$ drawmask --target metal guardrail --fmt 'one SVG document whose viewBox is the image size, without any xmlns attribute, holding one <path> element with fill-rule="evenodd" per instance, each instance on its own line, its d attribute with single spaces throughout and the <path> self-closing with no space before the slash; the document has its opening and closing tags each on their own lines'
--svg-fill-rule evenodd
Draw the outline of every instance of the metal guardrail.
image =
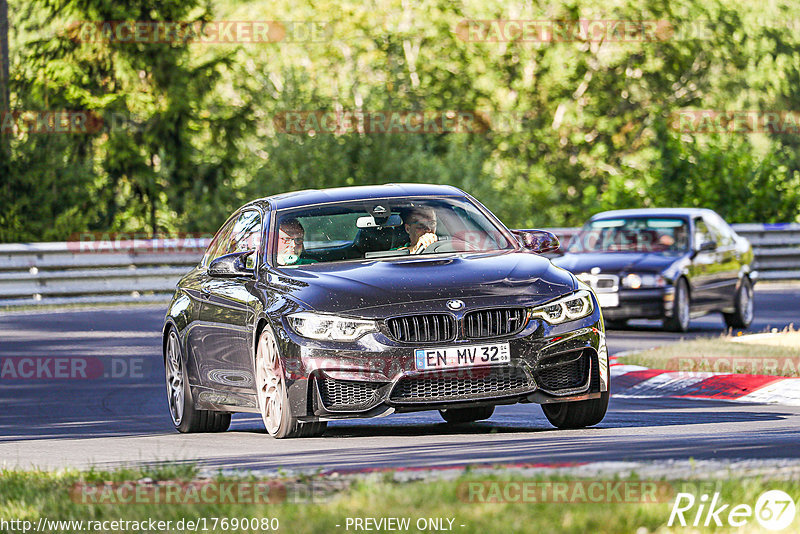
<svg viewBox="0 0 800 534">
<path fill-rule="evenodd" d="M 210 239 L 189 240 L 137 240 L 114 242 L 76 242 L 13 244 L 0 244 L 0 307 L 46 304 L 133 302 L 162 302 L 169 299 L 179 277 L 199 261 Z M 755 252 L 755 263 L 762 280 L 800 280 L 800 223 L 780 224 L 738 224 L 733 226 L 737 233 L 750 240 Z M 566 244 L 579 228 L 550 228 Z"/>
<path fill-rule="evenodd" d="M 0 244 L 0 307 L 43 304 L 130 302 L 162 302 L 170 298 L 178 279 L 198 262 L 210 239 L 137 240 L 16 244 Z"/>
</svg>

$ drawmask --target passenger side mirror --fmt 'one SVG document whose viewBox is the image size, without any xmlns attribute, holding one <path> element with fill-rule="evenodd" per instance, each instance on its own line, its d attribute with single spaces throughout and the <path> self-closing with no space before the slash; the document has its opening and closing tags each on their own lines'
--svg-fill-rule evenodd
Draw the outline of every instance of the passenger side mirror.
<svg viewBox="0 0 800 534">
<path fill-rule="evenodd" d="M 554 234 L 550 232 L 541 230 L 513 230 L 513 232 L 522 246 L 530 251 L 541 254 L 558 251 L 560 247 L 560 243 L 558 237 Z"/>
<path fill-rule="evenodd" d="M 247 257 L 254 253 L 255 249 L 238 252 L 223 255 L 213 260 L 209 265 L 208 270 L 208 274 L 213 277 L 230 278 L 230 277 L 249 276 L 253 275 L 253 270 L 246 267 L 246 263 Z"/>
</svg>

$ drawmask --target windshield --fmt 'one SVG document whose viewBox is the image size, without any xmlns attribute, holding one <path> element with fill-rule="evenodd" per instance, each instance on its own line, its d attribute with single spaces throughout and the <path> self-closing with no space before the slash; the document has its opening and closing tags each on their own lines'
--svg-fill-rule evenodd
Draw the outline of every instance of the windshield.
<svg viewBox="0 0 800 534">
<path fill-rule="evenodd" d="M 502 230 L 471 202 L 462 198 L 418 199 L 389 198 L 346 202 L 280 211 L 278 219 L 278 230 L 273 238 L 273 263 L 282 266 L 288 266 L 356 260 L 394 258 L 411 255 L 483 252 L 515 248 Z"/>
<path fill-rule="evenodd" d="M 686 220 L 677 218 L 617 218 L 589 221 L 570 242 L 567 251 L 573 253 L 598 252 L 640 252 L 677 253 L 686 251 L 689 245 L 688 238 L 688 224 Z"/>
</svg>

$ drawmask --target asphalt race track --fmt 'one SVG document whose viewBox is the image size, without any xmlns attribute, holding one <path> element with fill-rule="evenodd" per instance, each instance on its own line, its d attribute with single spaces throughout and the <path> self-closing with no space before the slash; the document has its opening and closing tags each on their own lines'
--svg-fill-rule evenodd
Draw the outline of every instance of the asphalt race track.
<svg viewBox="0 0 800 534">
<path fill-rule="evenodd" d="M 0 315 L 0 360 L 24 357 L 87 357 L 87 379 L 15 379 L 6 367 L 0 385 L 0 463 L 8 467 L 111 467 L 121 463 L 190 462 L 213 468 L 256 469 L 357 469 L 394 466 L 431 466 L 510 462 L 558 463 L 615 460 L 755 459 L 800 458 L 800 407 L 794 407 L 673 399 L 612 399 L 609 414 L 599 426 L 585 430 L 558 431 L 549 424 L 536 404 L 499 407 L 489 422 L 447 427 L 436 412 L 397 415 L 375 420 L 330 423 L 325 437 L 279 441 L 268 438 L 258 416 L 235 415 L 231 430 L 223 434 L 181 435 L 173 431 L 166 408 L 159 335 L 164 309 L 155 307 L 55 312 L 25 312 Z M 800 286 L 756 291 L 756 320 L 750 332 L 800 323 Z M 661 332 L 653 322 L 637 322 L 625 331 L 609 331 L 610 354 L 677 341 L 682 336 Z M 719 336 L 725 329 L 720 315 L 693 320 L 691 332 L 682 337 Z M 57 373 L 52 367 L 40 369 L 40 374 Z"/>
</svg>

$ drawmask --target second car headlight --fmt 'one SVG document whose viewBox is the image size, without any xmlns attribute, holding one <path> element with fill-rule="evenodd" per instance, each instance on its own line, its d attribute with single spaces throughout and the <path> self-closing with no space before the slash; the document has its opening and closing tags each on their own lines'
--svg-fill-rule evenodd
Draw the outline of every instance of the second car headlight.
<svg viewBox="0 0 800 534">
<path fill-rule="evenodd" d="M 531 310 L 531 316 L 535 318 L 539 318 L 551 324 L 557 324 L 586 317 L 592 313 L 594 308 L 590 291 L 586 290 L 582 290 L 545 305 L 537 307 Z"/>
<path fill-rule="evenodd" d="M 300 335 L 311 339 L 341 341 L 353 341 L 370 332 L 377 332 L 377 324 L 373 321 L 349 318 L 308 312 L 299 312 L 288 316 L 288 322 L 292 329 Z"/>
<path fill-rule="evenodd" d="M 635 289 L 646 287 L 661 287 L 665 286 L 665 281 L 664 277 L 658 274 L 641 274 L 631 273 L 621 279 L 623 287 Z"/>
</svg>

